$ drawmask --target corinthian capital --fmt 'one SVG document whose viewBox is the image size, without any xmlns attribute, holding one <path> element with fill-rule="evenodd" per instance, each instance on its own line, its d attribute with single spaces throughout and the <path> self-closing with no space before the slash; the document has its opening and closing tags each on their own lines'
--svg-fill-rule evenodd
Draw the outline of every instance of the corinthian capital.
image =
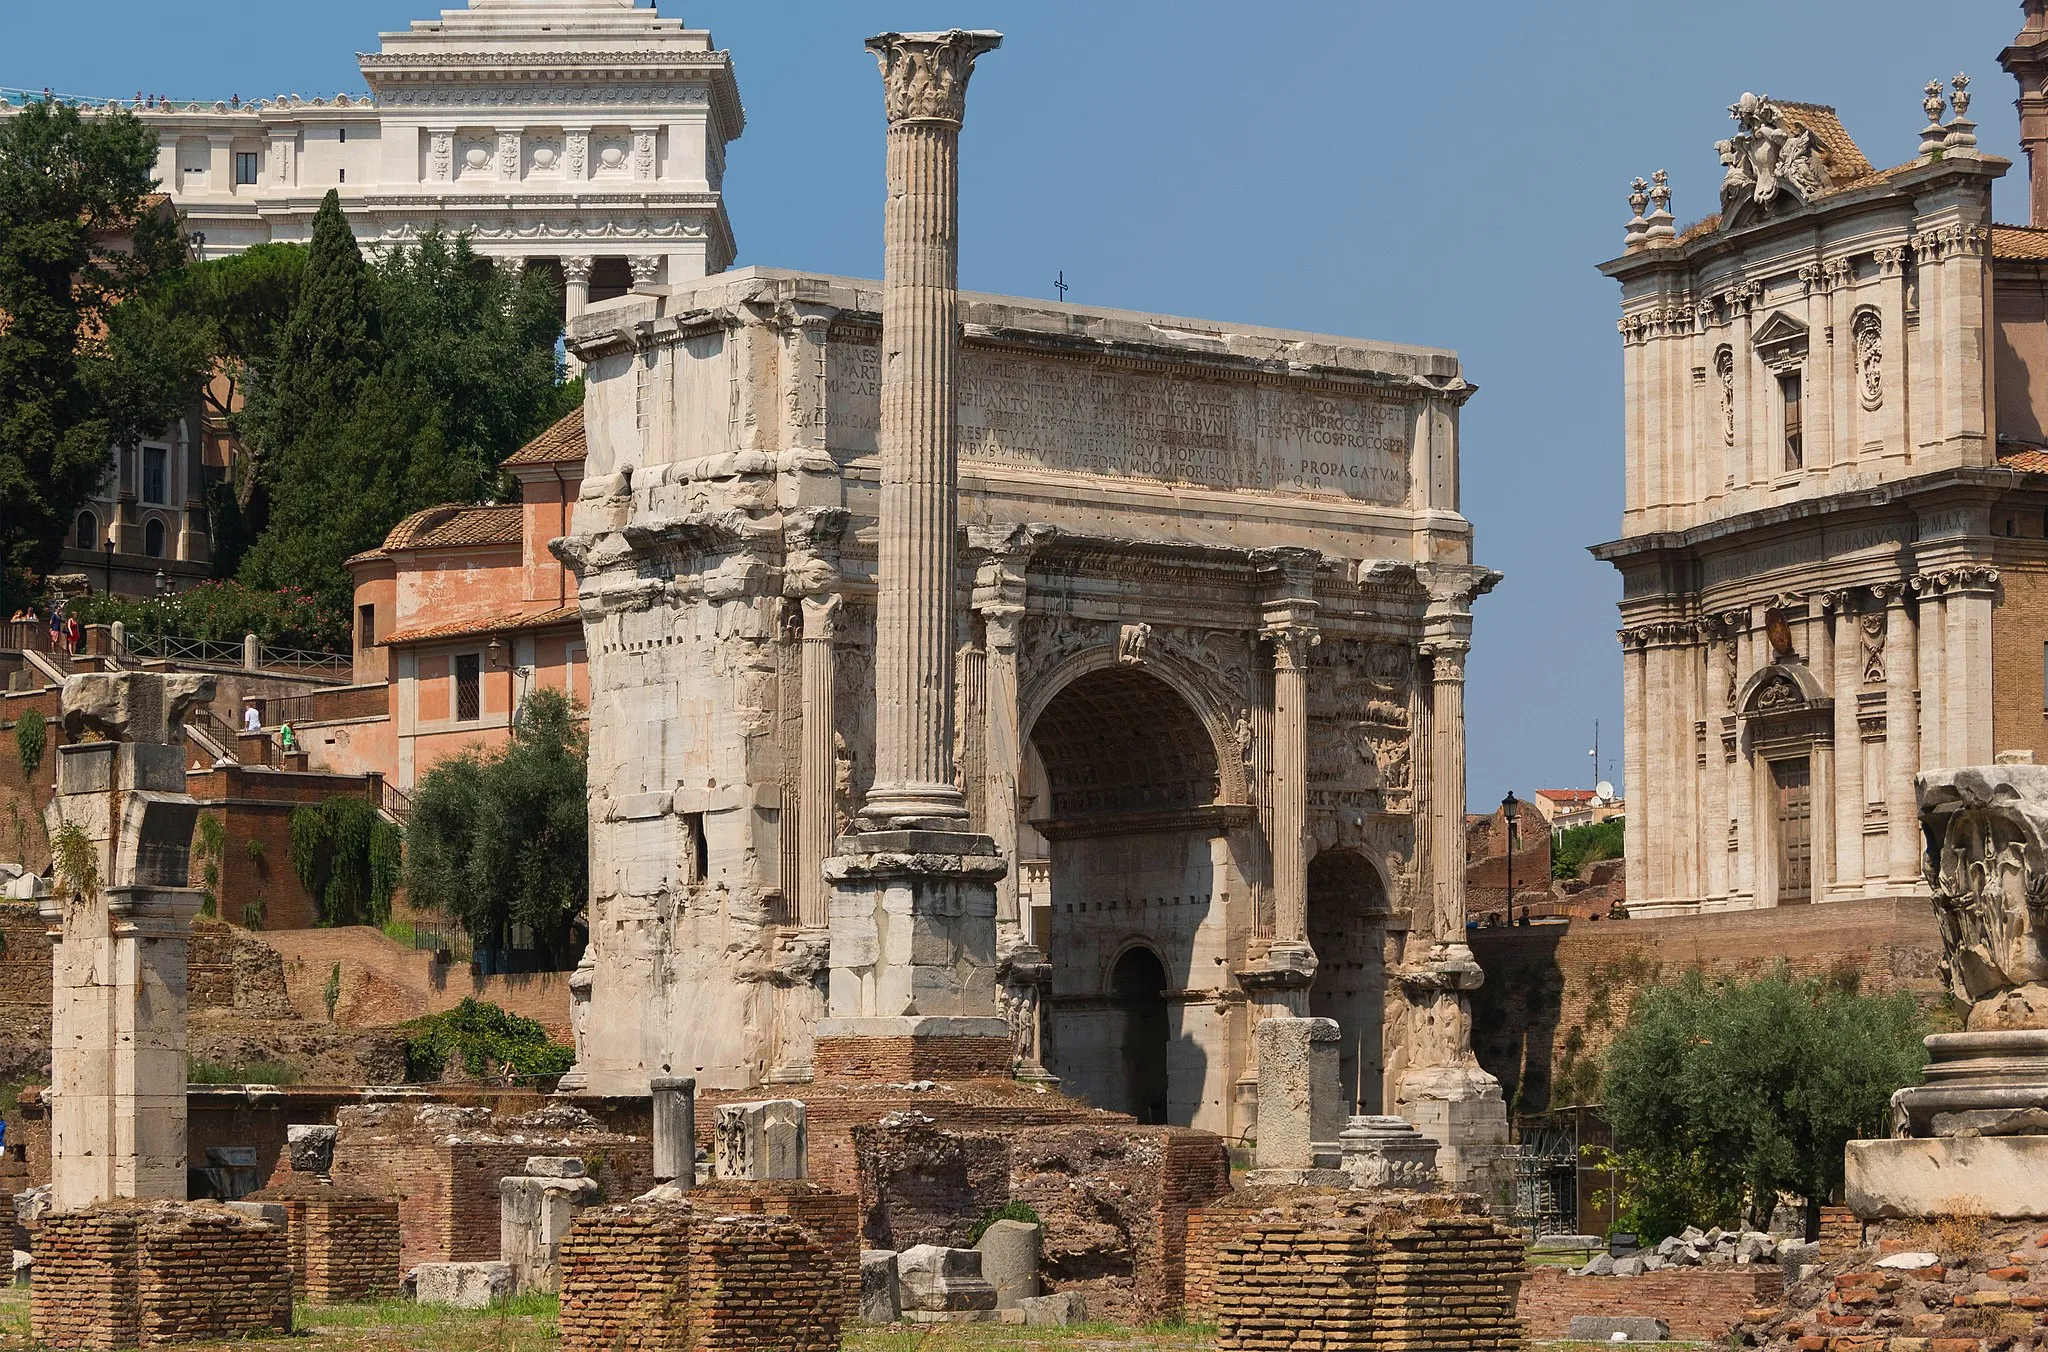
<svg viewBox="0 0 2048 1352">
<path fill-rule="evenodd" d="M 869 39 L 864 46 L 876 54 L 885 85 L 885 106 L 890 126 L 906 123 L 939 123 L 958 128 L 964 120 L 964 100 L 976 58 L 1001 45 L 1002 35 L 994 31 L 953 29 L 943 32 L 911 33 L 886 32 Z"/>
</svg>

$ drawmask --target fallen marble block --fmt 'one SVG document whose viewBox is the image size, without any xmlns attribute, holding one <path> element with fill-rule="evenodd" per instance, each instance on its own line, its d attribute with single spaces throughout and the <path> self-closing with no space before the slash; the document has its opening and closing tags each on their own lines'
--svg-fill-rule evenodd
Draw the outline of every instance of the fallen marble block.
<svg viewBox="0 0 2048 1352">
<path fill-rule="evenodd" d="M 459 1309 L 484 1309 L 509 1297 L 513 1279 L 512 1266 L 504 1261 L 437 1263 L 419 1264 L 413 1271 L 415 1299 L 418 1304 L 446 1306 Z"/>
</svg>

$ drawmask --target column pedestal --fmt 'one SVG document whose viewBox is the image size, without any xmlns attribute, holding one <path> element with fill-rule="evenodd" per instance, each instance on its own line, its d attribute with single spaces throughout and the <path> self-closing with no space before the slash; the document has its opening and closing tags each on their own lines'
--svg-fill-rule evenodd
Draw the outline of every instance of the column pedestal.
<svg viewBox="0 0 2048 1352">
<path fill-rule="evenodd" d="M 823 872 L 831 886 L 828 1016 L 819 1023 L 813 1049 L 814 1073 L 820 1079 L 1008 1078 L 1015 1062 L 1010 1022 L 1000 1012 L 996 947 L 996 885 L 1008 868 L 987 836 L 939 831 L 888 831 L 843 838 Z"/>
</svg>

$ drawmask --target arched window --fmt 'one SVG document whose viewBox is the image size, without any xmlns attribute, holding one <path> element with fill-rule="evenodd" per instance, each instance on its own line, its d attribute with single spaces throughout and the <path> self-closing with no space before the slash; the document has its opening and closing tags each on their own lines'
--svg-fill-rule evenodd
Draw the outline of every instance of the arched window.
<svg viewBox="0 0 2048 1352">
<path fill-rule="evenodd" d="M 163 558 L 165 553 L 166 530 L 163 521 L 158 518 L 150 518 L 146 524 L 145 531 L 145 553 L 151 558 Z"/>
<path fill-rule="evenodd" d="M 95 513 L 88 511 L 83 511 L 78 514 L 75 531 L 74 547 L 83 550 L 97 550 L 100 544 L 97 519 Z"/>
</svg>

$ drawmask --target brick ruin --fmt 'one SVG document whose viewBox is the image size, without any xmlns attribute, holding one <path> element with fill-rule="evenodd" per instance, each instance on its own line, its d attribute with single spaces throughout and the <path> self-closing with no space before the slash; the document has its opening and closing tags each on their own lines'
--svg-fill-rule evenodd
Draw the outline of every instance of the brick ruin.
<svg viewBox="0 0 2048 1352">
<path fill-rule="evenodd" d="M 46 1216 L 36 1235 L 30 1333 L 37 1344 L 59 1349 L 143 1347 L 290 1332 L 294 1283 L 281 1227 L 214 1204 L 116 1202 Z"/>
<path fill-rule="evenodd" d="M 1045 1224 L 1041 1271 L 1053 1289 L 1081 1293 L 1095 1317 L 1137 1323 L 1174 1318 L 1180 1311 L 1189 1212 L 1229 1192 L 1228 1158 L 1221 1138 L 1196 1130 L 1111 1123 L 1030 1126 L 1004 1131 L 947 1130 L 920 1113 L 898 1113 L 876 1125 L 853 1128 L 864 1235 L 873 1247 L 898 1250 L 921 1244 L 966 1247 L 975 1224 L 1009 1201 L 1027 1203 Z"/>
<path fill-rule="evenodd" d="M 637 1352 L 641 1349 L 762 1349 L 774 1352 L 837 1352 L 847 1290 L 831 1250 L 789 1216 L 715 1214 L 714 1207 L 676 1200 L 598 1208 L 581 1215 L 561 1245 L 560 1339 L 563 1352 Z"/>
<path fill-rule="evenodd" d="M 405 1201 L 400 1219 L 401 1261 L 407 1269 L 421 1263 L 489 1261 L 500 1258 L 501 1179 L 524 1174 L 526 1159 L 538 1155 L 574 1155 L 584 1158 L 605 1199 L 635 1198 L 653 1186 L 651 1139 L 605 1129 L 582 1109 L 555 1103 L 515 1115 L 498 1115 L 489 1108 L 393 1102 L 349 1106 L 338 1111 L 331 1177 L 342 1190 Z"/>
<path fill-rule="evenodd" d="M 310 1304 L 325 1305 L 391 1298 L 399 1294 L 402 1271 L 400 1201 L 344 1192 L 328 1184 L 294 1175 L 252 1196 L 250 1200 L 284 1207 L 295 1298 Z"/>
<path fill-rule="evenodd" d="M 1776 1352 L 1822 1352 L 1835 1348 L 1892 1352 L 2026 1352 L 2048 1346 L 2048 1235 L 2039 1219 L 2023 1222 L 1959 1214 L 1921 1220 L 1889 1220 L 1868 1223 L 1856 1246 L 1831 1253 L 1824 1243 L 1821 1263 L 1803 1269 L 1777 1300 L 1748 1311 L 1730 1334 L 1730 1344 Z"/>
<path fill-rule="evenodd" d="M 1220 1352 L 1255 1349 L 1277 1352 L 1326 1352 L 1354 1348 L 1390 1352 L 1522 1348 L 1522 1330 L 1515 1306 L 1525 1269 L 1521 1236 L 1478 1212 L 1476 1199 L 1462 1195 L 1368 1194 L 1287 1188 L 1272 1196 L 1256 1189 L 1195 1212 L 1190 1219 L 1188 1316 L 1214 1318 Z"/>
</svg>

